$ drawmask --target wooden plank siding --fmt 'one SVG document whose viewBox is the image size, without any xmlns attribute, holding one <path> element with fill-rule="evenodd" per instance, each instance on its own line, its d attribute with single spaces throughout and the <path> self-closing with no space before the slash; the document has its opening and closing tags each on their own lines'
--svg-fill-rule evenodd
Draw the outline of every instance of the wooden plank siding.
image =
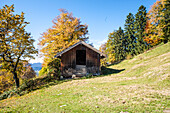
<svg viewBox="0 0 170 113">
<path fill-rule="evenodd" d="M 61 55 L 61 71 L 63 76 L 71 76 L 71 73 L 67 75 L 66 71 L 69 70 L 73 69 L 72 70 L 72 74 L 76 73 L 75 72 L 76 66 L 76 51 L 79 50 L 86 50 L 86 64 L 87 72 L 89 73 L 99 73 L 100 69 L 100 54 L 85 46 L 81 44 L 73 48 Z M 97 69 L 97 72 L 96 71 Z"/>
</svg>

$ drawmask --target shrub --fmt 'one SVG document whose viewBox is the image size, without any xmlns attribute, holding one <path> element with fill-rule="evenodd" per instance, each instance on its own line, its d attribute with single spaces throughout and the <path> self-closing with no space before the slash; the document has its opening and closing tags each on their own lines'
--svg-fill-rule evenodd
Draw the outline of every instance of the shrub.
<svg viewBox="0 0 170 113">
<path fill-rule="evenodd" d="M 0 94 L 4 92 L 5 91 L 9 90 L 13 85 L 14 84 L 13 75 L 11 73 L 4 69 L 3 68 L 0 72 Z"/>
<path fill-rule="evenodd" d="M 60 79 L 60 59 L 58 58 L 53 59 L 51 62 L 49 62 L 47 66 L 48 66 L 49 70 L 48 74 L 52 75 L 56 78 Z"/>
<path fill-rule="evenodd" d="M 42 68 L 39 72 L 39 76 L 47 75 L 47 67 L 42 67 Z"/>
<path fill-rule="evenodd" d="M 2 94 L 0 96 L 0 100 L 1 100 L 12 97 L 12 96 L 20 94 L 19 93 L 17 89 L 13 89 L 13 90 L 6 91 Z"/>
<path fill-rule="evenodd" d="M 38 89 L 49 85 L 50 81 L 51 82 L 59 83 L 54 79 L 56 78 L 49 76 L 43 76 L 45 77 L 40 77 L 35 79 L 25 80 L 24 81 L 22 85 L 21 84 L 19 88 L 17 88 L 7 91 L 3 92 L 0 96 L 0 100 L 4 99 L 9 98 L 15 95 L 23 95 L 29 93 L 30 91 Z"/>
<path fill-rule="evenodd" d="M 23 70 L 22 74 L 23 73 L 21 76 L 22 79 L 25 80 L 30 79 L 36 77 L 36 73 L 31 66 L 31 65 L 28 64 L 28 66 L 27 64 L 25 68 L 27 69 Z"/>
<path fill-rule="evenodd" d="M 131 54 L 127 54 L 126 59 L 128 60 L 132 58 L 133 56 Z"/>
</svg>

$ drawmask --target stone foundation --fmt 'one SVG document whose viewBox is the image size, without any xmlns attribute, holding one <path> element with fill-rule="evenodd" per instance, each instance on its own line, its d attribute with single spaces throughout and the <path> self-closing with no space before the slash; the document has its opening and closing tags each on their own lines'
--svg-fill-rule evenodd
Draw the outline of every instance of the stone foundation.
<svg viewBox="0 0 170 113">
<path fill-rule="evenodd" d="M 61 74 L 65 77 L 72 77 L 72 75 L 77 75 L 75 76 L 79 77 L 85 76 L 90 73 L 95 75 L 100 73 L 99 70 L 99 68 L 94 66 L 92 67 L 87 67 L 84 65 L 76 65 L 76 68 L 75 69 L 71 68 L 64 69 L 63 73 Z"/>
</svg>

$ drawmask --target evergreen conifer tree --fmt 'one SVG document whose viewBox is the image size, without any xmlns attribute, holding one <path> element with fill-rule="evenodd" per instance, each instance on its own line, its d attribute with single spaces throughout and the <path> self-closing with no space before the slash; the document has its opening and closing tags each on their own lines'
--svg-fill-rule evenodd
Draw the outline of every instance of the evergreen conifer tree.
<svg viewBox="0 0 170 113">
<path fill-rule="evenodd" d="M 169 0 L 165 0 L 165 4 L 164 13 L 164 21 L 165 25 L 163 29 L 164 37 L 164 43 L 168 43 L 166 42 L 170 41 L 170 1 Z"/>
<path fill-rule="evenodd" d="M 132 13 L 128 13 L 130 14 L 128 15 L 126 20 L 125 23 L 125 41 L 126 39 L 125 43 L 126 47 L 125 45 L 126 49 L 125 47 L 126 51 L 126 55 L 129 54 L 133 56 L 135 53 L 135 49 L 134 51 L 135 47 L 135 39 L 136 41 L 134 34 L 135 34 L 134 29 L 134 17 Z"/>
<path fill-rule="evenodd" d="M 115 57 L 115 61 L 119 61 L 119 51 L 120 43 L 119 36 L 117 36 L 117 31 L 115 31 L 113 37 L 113 41 L 114 49 Z"/>
<path fill-rule="evenodd" d="M 141 5 L 138 10 L 137 14 L 135 16 L 135 21 L 134 28 L 136 40 L 135 49 L 135 53 L 138 54 L 142 53 L 146 48 L 147 50 L 147 45 L 145 41 L 144 40 L 145 34 L 144 30 L 145 32 L 146 22 L 147 20 L 146 13 L 147 15 L 146 11 L 146 7 L 145 7 L 142 5 Z"/>
<path fill-rule="evenodd" d="M 116 51 L 115 49 L 116 59 L 118 61 L 120 61 L 124 59 L 126 55 L 125 54 L 125 43 L 124 32 L 120 26 L 118 31 L 117 29 L 116 36 L 116 40 L 117 38 L 116 45 Z"/>
</svg>

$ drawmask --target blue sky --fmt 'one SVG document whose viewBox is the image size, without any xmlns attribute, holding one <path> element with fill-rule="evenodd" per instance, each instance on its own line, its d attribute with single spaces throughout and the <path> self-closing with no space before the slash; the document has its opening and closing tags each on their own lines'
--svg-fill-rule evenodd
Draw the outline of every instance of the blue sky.
<svg viewBox="0 0 170 113">
<path fill-rule="evenodd" d="M 14 4 L 15 9 L 15 13 L 19 14 L 24 11 L 25 15 L 26 21 L 30 22 L 30 23 L 26 28 L 27 31 L 31 33 L 32 37 L 36 40 L 34 44 L 37 49 L 38 47 L 37 45 L 38 41 L 39 37 L 40 39 L 42 33 L 52 26 L 52 21 L 55 17 L 59 15 L 60 13 L 58 9 L 63 8 L 68 10 L 68 12 L 72 12 L 74 16 L 80 18 L 82 24 L 86 24 L 88 25 L 89 35 L 89 41 L 98 49 L 101 44 L 107 41 L 108 34 L 113 31 L 118 29 L 119 26 L 124 27 L 125 20 L 127 15 L 131 12 L 131 13 L 135 14 L 140 6 L 143 5 L 147 8 L 147 12 L 150 8 L 150 6 L 157 0 L 0 0 L 0 8 L 1 8 L 5 5 L 10 5 Z M 42 59 L 41 59 L 37 57 L 35 60 L 31 60 L 30 62 L 42 62 Z"/>
</svg>

